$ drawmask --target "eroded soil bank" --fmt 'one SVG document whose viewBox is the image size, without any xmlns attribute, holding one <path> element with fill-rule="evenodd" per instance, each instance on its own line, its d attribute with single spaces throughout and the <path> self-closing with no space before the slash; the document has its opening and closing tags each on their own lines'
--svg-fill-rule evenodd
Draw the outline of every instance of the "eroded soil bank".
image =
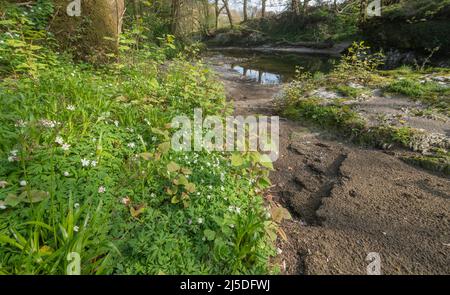
<svg viewBox="0 0 450 295">
<path fill-rule="evenodd" d="M 443 176 L 431 173 L 409 165 L 398 159 L 394 153 L 361 148 L 337 139 L 334 135 L 319 131 L 305 124 L 291 121 L 281 118 L 280 135 L 280 157 L 271 176 L 273 187 L 268 194 L 289 209 L 294 218 L 284 222 L 283 227 L 288 236 L 288 241 L 279 241 L 280 255 L 276 258 L 284 274 L 366 274 L 368 262 L 366 258 L 369 252 L 378 252 L 381 257 L 381 270 L 383 274 L 450 274 L 450 180 Z M 210 64 L 218 73 L 225 86 L 229 99 L 234 102 L 236 114 L 259 114 L 276 115 L 272 103 L 273 98 L 283 87 L 262 85 L 244 78 L 213 59 Z"/>
</svg>

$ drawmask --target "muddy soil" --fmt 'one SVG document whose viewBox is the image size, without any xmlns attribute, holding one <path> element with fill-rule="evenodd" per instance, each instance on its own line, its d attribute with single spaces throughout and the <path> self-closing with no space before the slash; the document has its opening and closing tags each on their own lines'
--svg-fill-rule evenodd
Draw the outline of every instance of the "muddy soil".
<svg viewBox="0 0 450 295">
<path fill-rule="evenodd" d="M 284 274 L 366 274 L 369 262 L 365 260 L 369 252 L 378 252 L 381 258 L 381 273 L 386 274 L 450 274 L 450 179 L 407 165 L 392 154 L 377 150 L 363 149 L 337 139 L 331 134 L 315 130 L 300 122 L 294 122 L 281 118 L 280 131 L 280 156 L 270 177 L 274 185 L 269 193 L 292 213 L 293 219 L 286 221 L 282 225 L 288 237 L 288 241 L 279 241 L 280 254 L 277 258 Z M 236 114 L 260 114 L 275 115 L 271 100 L 280 90 L 282 86 L 263 86 L 247 80 L 219 65 L 212 65 L 224 83 L 229 99 L 234 102 Z"/>
</svg>

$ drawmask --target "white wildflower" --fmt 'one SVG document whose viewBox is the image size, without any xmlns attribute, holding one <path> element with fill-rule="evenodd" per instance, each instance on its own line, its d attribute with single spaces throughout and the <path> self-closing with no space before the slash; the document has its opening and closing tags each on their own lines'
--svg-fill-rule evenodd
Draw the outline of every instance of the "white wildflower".
<svg viewBox="0 0 450 295">
<path fill-rule="evenodd" d="M 97 161 L 93 160 L 92 162 L 91 160 L 91 165 L 92 167 L 96 167 L 97 165 Z"/>
<path fill-rule="evenodd" d="M 8 182 L 4 181 L 0 181 L 0 188 L 5 188 L 8 184 Z"/>
<path fill-rule="evenodd" d="M 79 231 L 79 227 L 78 226 L 74 226 L 73 229 L 76 233 L 77 232 Z"/>
<path fill-rule="evenodd" d="M 74 205 L 74 209 L 75 207 L 76 209 L 80 207 L 80 204 L 79 203 L 75 203 Z"/>
<path fill-rule="evenodd" d="M 59 125 L 59 123 L 55 121 L 44 119 L 43 119 L 38 122 L 42 125 L 41 126 L 48 128 L 53 128 L 57 126 L 55 125 Z"/>
<path fill-rule="evenodd" d="M 104 186 L 100 186 L 98 190 L 98 193 L 102 193 L 101 194 L 106 192 L 106 188 Z"/>
<path fill-rule="evenodd" d="M 16 157 L 18 153 L 18 150 L 12 150 L 11 152 L 10 150 L 10 155 Z"/>
<path fill-rule="evenodd" d="M 121 199 L 122 204 L 126 205 L 127 206 L 130 204 L 131 200 L 129 197 L 125 197 Z"/>
<path fill-rule="evenodd" d="M 209 201 L 211 199 L 211 195 L 208 195 L 207 198 Z"/>
<path fill-rule="evenodd" d="M 66 109 L 70 111 L 75 111 L 75 106 L 73 105 L 68 105 Z"/>
<path fill-rule="evenodd" d="M 70 176 L 70 173 L 66 171 L 62 174 L 66 177 Z"/>
<path fill-rule="evenodd" d="M 203 223 L 203 218 L 198 218 L 197 221 L 200 225 L 201 224 Z"/>
<path fill-rule="evenodd" d="M 23 187 L 27 185 L 27 181 L 23 180 L 22 179 L 19 183 L 21 187 L 22 186 Z"/>
<path fill-rule="evenodd" d="M 241 209 L 238 207 L 236 207 L 235 210 L 237 214 L 240 214 L 241 213 Z"/>
<path fill-rule="evenodd" d="M 89 166 L 90 164 L 90 160 L 84 159 L 85 158 L 81 159 L 82 166 L 85 167 Z"/>
<path fill-rule="evenodd" d="M 0 204 L 0 208 L 1 210 L 5 210 L 6 208 L 7 207 L 3 204 Z"/>
<path fill-rule="evenodd" d="M 8 159 L 9 162 L 13 162 L 17 161 L 17 157 L 13 156 L 9 156 Z"/>
<path fill-rule="evenodd" d="M 62 137 L 61 136 L 57 136 L 55 140 L 55 142 L 59 144 L 59 145 L 63 145 L 64 143 L 64 141 Z"/>
<path fill-rule="evenodd" d="M 72 145 L 70 145 L 66 143 L 65 142 L 62 146 L 62 148 L 64 151 L 68 151 L 71 146 Z"/>
<path fill-rule="evenodd" d="M 19 127 L 21 128 L 26 127 L 26 122 L 23 120 L 22 119 L 18 120 L 15 124 L 15 127 Z"/>
<path fill-rule="evenodd" d="M 117 128 L 119 125 L 119 121 L 115 120 L 114 123 L 114 124 Z"/>
<path fill-rule="evenodd" d="M 132 142 L 127 145 L 129 148 L 135 148 L 135 144 L 136 143 Z"/>
</svg>

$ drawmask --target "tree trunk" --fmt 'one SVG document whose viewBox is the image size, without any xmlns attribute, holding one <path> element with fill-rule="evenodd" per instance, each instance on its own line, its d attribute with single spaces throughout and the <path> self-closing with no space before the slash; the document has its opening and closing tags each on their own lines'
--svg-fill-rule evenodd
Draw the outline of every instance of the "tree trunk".
<svg viewBox="0 0 450 295">
<path fill-rule="evenodd" d="M 229 8 L 228 0 L 222 0 L 224 4 L 225 10 L 226 10 L 230 25 L 231 28 L 233 28 L 233 22 L 231 12 Z"/>
<path fill-rule="evenodd" d="M 310 0 L 304 0 L 303 5 L 303 14 L 306 15 L 308 10 L 308 7 Z"/>
<path fill-rule="evenodd" d="M 360 22 L 362 23 L 366 21 L 367 17 L 368 0 L 360 0 Z"/>
<path fill-rule="evenodd" d="M 299 0 L 292 0 L 291 3 L 291 8 L 292 12 L 296 15 L 299 15 L 300 13 L 300 7 Z"/>
<path fill-rule="evenodd" d="M 85 0 L 81 1 L 81 16 L 69 16 L 66 9 L 71 2 L 66 0 L 54 0 L 56 14 L 53 20 L 49 26 L 49 30 L 53 32 L 61 47 L 71 51 L 76 58 L 93 62 L 101 63 L 109 60 L 109 54 L 113 53 L 118 54 L 119 37 L 121 33 L 123 16 L 125 11 L 125 7 L 124 0 Z"/>
<path fill-rule="evenodd" d="M 140 18 L 140 6 L 138 2 L 140 0 L 132 0 L 133 12 L 133 14 L 136 20 L 139 20 Z"/>
<path fill-rule="evenodd" d="M 262 0 L 261 5 L 261 17 L 264 18 L 265 18 L 266 10 L 266 0 Z"/>
<path fill-rule="evenodd" d="M 170 21 L 171 21 L 170 25 L 171 29 L 171 33 L 176 36 L 178 35 L 179 31 L 180 12 L 181 6 L 181 0 L 171 0 L 171 16 Z"/>
<path fill-rule="evenodd" d="M 247 10 L 248 4 L 248 0 L 243 0 L 243 18 L 244 22 L 248 20 L 248 14 Z"/>
<path fill-rule="evenodd" d="M 219 7 L 219 0 L 215 0 L 215 27 L 216 31 L 218 28 L 219 16 L 220 12 Z"/>
</svg>

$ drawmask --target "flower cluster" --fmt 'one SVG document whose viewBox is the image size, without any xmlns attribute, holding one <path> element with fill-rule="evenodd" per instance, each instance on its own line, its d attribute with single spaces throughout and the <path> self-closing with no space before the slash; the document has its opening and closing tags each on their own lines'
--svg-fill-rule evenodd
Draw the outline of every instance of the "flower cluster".
<svg viewBox="0 0 450 295">
<path fill-rule="evenodd" d="M 18 151 L 17 150 L 13 150 L 10 153 L 9 157 L 8 155 L 8 161 L 10 162 L 14 162 L 18 160 L 17 153 L 18 155 Z"/>
<path fill-rule="evenodd" d="M 68 144 L 64 142 L 63 138 L 61 136 L 57 136 L 55 140 L 56 143 L 59 144 L 64 151 L 68 151 L 71 146 L 71 145 Z"/>
<path fill-rule="evenodd" d="M 38 123 L 42 126 L 46 128 L 56 128 L 54 127 L 58 126 L 62 124 L 58 122 L 57 121 L 45 119 L 40 119 Z"/>
<path fill-rule="evenodd" d="M 82 159 L 81 160 L 82 167 L 90 167 L 88 166 L 96 167 L 97 165 L 97 161 L 93 160 L 92 161 L 84 158 Z"/>
</svg>

